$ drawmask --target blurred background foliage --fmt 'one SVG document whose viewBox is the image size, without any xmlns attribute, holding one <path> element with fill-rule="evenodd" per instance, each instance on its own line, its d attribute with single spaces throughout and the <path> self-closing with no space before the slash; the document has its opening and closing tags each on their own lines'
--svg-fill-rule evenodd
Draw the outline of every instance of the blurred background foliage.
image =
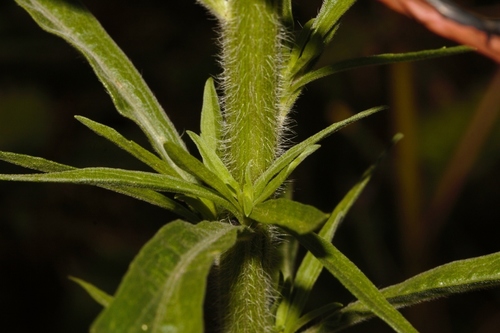
<svg viewBox="0 0 500 333">
<path fill-rule="evenodd" d="M 375 105 L 389 104 L 389 110 L 352 126 L 324 141 L 320 150 L 306 161 L 294 175 L 294 197 L 329 212 L 374 160 L 396 131 L 404 132 L 405 138 L 380 166 L 373 180 L 341 228 L 334 242 L 349 257 L 380 287 L 398 282 L 416 273 L 450 261 L 486 254 L 498 251 L 500 212 L 497 205 L 500 195 L 500 130 L 496 116 L 500 108 L 500 74 L 496 64 L 478 54 L 469 54 L 418 63 L 360 69 L 336 75 L 311 84 L 295 107 L 292 142 L 298 142 L 334 121 Z M 3 332 L 17 333 L 38 332 L 85 332 L 100 309 L 67 275 L 77 276 L 113 293 L 133 256 L 161 225 L 176 218 L 168 212 L 102 189 L 71 185 L 4 183 L 0 183 L 0 326 Z M 132 123 L 118 116 L 109 98 L 81 56 L 63 41 L 40 30 L 25 12 L 12 1 L 1 1 L 0 6 L 0 149 L 39 156 L 75 166 L 107 166 L 148 170 L 137 162 L 75 121 L 72 115 L 82 115 L 115 128 L 125 136 L 147 146 L 144 137 Z M 85 0 L 86 4 L 138 68 L 179 130 L 198 130 L 203 86 L 206 77 L 218 74 L 216 24 L 195 1 L 142 0 L 136 2 Z M 342 59 L 379 53 L 411 51 L 454 44 L 431 34 L 410 20 L 388 10 L 375 1 L 355 4 L 344 19 L 338 34 L 319 63 L 326 64 Z M 404 312 L 421 332 L 497 332 L 500 325 L 500 290 L 492 289 L 420 305 Z M 335 299 L 345 303 L 353 298 L 325 273 L 312 296 L 310 307 Z M 295 16 L 302 24 L 315 15 L 322 1 L 296 0 Z M 383 323 L 372 321 L 350 330 L 354 332 L 391 332 Z M 2 162 L 1 173 L 26 172 Z"/>
</svg>

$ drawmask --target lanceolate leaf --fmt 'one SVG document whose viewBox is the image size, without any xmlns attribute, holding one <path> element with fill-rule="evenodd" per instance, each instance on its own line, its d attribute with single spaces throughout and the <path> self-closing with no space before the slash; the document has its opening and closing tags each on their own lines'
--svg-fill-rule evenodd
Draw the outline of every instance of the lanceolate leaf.
<svg viewBox="0 0 500 333">
<path fill-rule="evenodd" d="M 295 326 L 303 324 L 297 322 L 304 308 L 310 293 L 320 274 L 324 267 L 309 251 L 302 261 L 296 274 L 294 282 L 295 289 L 293 291 L 291 299 L 284 298 L 278 309 L 276 321 L 278 325 L 285 327 L 285 333 L 292 332 Z M 358 182 L 344 197 L 337 205 L 327 221 L 320 231 L 318 235 L 330 243 L 338 227 L 352 206 L 356 201 L 368 183 L 377 165 L 385 156 L 389 148 L 396 144 L 403 136 L 399 132 L 393 138 L 390 146 L 380 154 L 376 162 L 366 170 Z M 300 318 L 302 322 L 309 317 L 305 316 Z"/>
<path fill-rule="evenodd" d="M 295 79 L 297 74 L 300 74 L 305 69 L 309 69 L 319 57 L 323 51 L 325 45 L 329 43 L 333 37 L 338 27 L 339 20 L 345 13 L 357 0 L 325 0 L 322 5 L 316 18 L 310 21 L 305 25 L 300 34 L 296 46 L 292 51 L 292 55 L 289 60 L 288 68 L 291 79 Z"/>
<path fill-rule="evenodd" d="M 224 182 L 219 177 L 217 174 L 211 171 L 202 163 L 197 159 L 185 151 L 174 144 L 166 143 L 166 147 L 175 162 L 183 169 L 213 188 L 226 198 L 230 202 L 231 202 L 237 207 L 237 202 L 234 197 L 234 195 Z"/>
<path fill-rule="evenodd" d="M 70 277 L 70 279 L 77 283 L 79 285 L 99 304 L 106 308 L 109 306 L 114 299 L 113 296 L 110 295 L 91 284 L 85 281 L 75 277 Z"/>
<path fill-rule="evenodd" d="M 144 201 L 151 204 L 168 210 L 189 221 L 194 223 L 200 221 L 200 217 L 188 209 L 178 202 L 162 194 L 155 191 L 144 188 L 139 188 L 125 187 L 110 185 L 96 185 L 99 187 L 106 189 L 132 197 L 136 199 Z"/>
<path fill-rule="evenodd" d="M 330 303 L 317 309 L 311 311 L 306 314 L 298 319 L 291 328 L 291 329 L 286 331 L 294 332 L 298 332 L 300 328 L 306 325 L 310 322 L 318 318 L 329 314 L 338 309 L 342 307 L 342 304 L 338 303 Z"/>
<path fill-rule="evenodd" d="M 299 90 L 309 83 L 321 78 L 344 71 L 356 68 L 377 65 L 383 65 L 400 62 L 424 60 L 440 57 L 458 54 L 471 51 L 473 49 L 467 46 L 456 46 L 447 48 L 445 47 L 437 49 L 403 53 L 396 53 L 382 54 L 346 60 L 315 70 L 304 75 L 295 81 L 292 88 L 290 90 L 291 92 Z"/>
<path fill-rule="evenodd" d="M 268 200 L 253 207 L 253 209 L 249 217 L 258 222 L 277 225 L 300 234 L 303 234 L 311 231 L 317 228 L 327 217 L 327 215 L 312 206 L 307 205 L 287 199 L 281 198 L 279 199 Z"/>
<path fill-rule="evenodd" d="M 208 149 L 215 153 L 218 151 L 220 142 L 222 135 L 222 124 L 223 120 L 218 98 L 213 79 L 209 78 L 205 84 L 200 125 L 200 135 L 202 139 L 206 144 Z"/>
<path fill-rule="evenodd" d="M 302 261 L 297 271 L 294 281 L 294 288 L 291 300 L 284 299 L 278 310 L 277 317 L 277 325 L 285 327 L 285 332 L 293 332 L 293 327 L 297 326 L 295 323 L 299 318 L 305 306 L 311 291 L 320 274 L 324 267 L 309 251 Z M 337 205 L 325 224 L 319 232 L 320 237 L 329 242 L 331 241 L 337 228 L 368 183 L 371 177 L 374 167 L 372 166 L 366 171 L 361 179 L 344 197 Z"/>
<path fill-rule="evenodd" d="M 192 222 L 200 221 L 196 214 L 195 214 L 183 206 L 178 202 L 167 197 L 155 191 L 144 188 L 125 187 L 115 184 L 96 184 L 97 186 L 135 198 L 171 211 Z M 0 160 L 1 160 L 27 168 L 43 172 L 54 172 L 73 171 L 78 169 L 71 166 L 65 165 L 37 157 L 20 154 L 5 152 L 0 152 Z M 0 175 L 1 177 L 6 175 Z"/>
<path fill-rule="evenodd" d="M 312 30 L 312 25 L 315 20 L 310 20 L 303 27 L 291 51 L 287 66 L 285 69 L 285 75 L 291 84 L 296 78 L 313 67 L 316 62 L 323 51 L 325 46 L 322 35 Z M 287 91 L 287 95 L 292 92 L 294 91 Z"/>
<path fill-rule="evenodd" d="M 282 170 L 288 166 L 295 158 L 301 154 L 312 145 L 350 124 L 362 119 L 368 116 L 384 109 L 386 107 L 375 107 L 361 112 L 342 121 L 333 124 L 291 148 L 278 158 L 256 181 L 254 186 L 256 190 L 263 189 L 271 180 L 274 177 Z"/>
<path fill-rule="evenodd" d="M 77 169 L 73 167 L 41 158 L 22 154 L 7 152 L 0 151 L 0 160 L 26 168 L 33 170 L 45 172 L 59 172 L 71 170 Z"/>
<path fill-rule="evenodd" d="M 413 52 L 390 54 L 382 54 L 345 60 L 316 70 L 309 71 L 310 67 L 305 66 L 309 61 L 306 54 L 302 55 L 299 60 L 296 55 L 297 51 L 294 48 L 289 65 L 290 68 L 287 74 L 291 77 L 290 84 L 287 88 L 286 98 L 281 101 L 284 110 L 289 110 L 300 94 L 304 86 L 314 81 L 337 73 L 356 68 L 378 65 L 383 65 L 401 62 L 425 60 L 439 57 L 453 55 L 473 51 L 473 48 L 466 46 L 457 46 L 447 48 L 445 47 L 438 49 Z M 304 68 L 308 70 L 299 71 L 300 68 Z M 311 31 L 311 38 L 315 35 Z M 308 45 L 309 49 L 313 45 Z M 332 30 L 332 35 L 335 31 L 336 30 Z"/>
<path fill-rule="evenodd" d="M 123 137 L 122 135 L 112 128 L 96 122 L 81 116 L 75 116 L 75 118 L 97 134 L 107 139 L 149 166 L 156 171 L 160 173 L 172 176 L 180 176 L 170 165 L 142 147 L 134 142 Z"/>
<path fill-rule="evenodd" d="M 255 194 L 257 198 L 254 203 L 257 204 L 262 202 L 274 194 L 280 186 L 282 186 L 289 176 L 302 161 L 318 149 L 320 148 L 320 145 L 310 145 L 286 167 L 280 171 L 278 175 L 271 180 L 264 188 L 255 189 Z M 259 183 L 259 186 L 262 187 L 263 183 Z"/>
<path fill-rule="evenodd" d="M 397 308 L 400 308 L 435 299 L 441 297 L 449 296 L 456 293 L 461 293 L 500 285 L 500 252 L 475 258 L 456 261 L 440 266 L 428 271 L 415 276 L 401 283 L 382 289 L 381 292 L 387 300 Z M 353 325 L 369 318 L 373 317 L 373 313 L 362 302 L 354 302 L 341 310 L 336 317 L 335 326 L 330 326 L 338 330 Z"/>
<path fill-rule="evenodd" d="M 332 31 L 334 25 L 336 25 L 342 16 L 357 0 L 345 0 L 341 1 L 337 0 L 325 0 L 323 3 L 319 13 L 315 19 L 312 28 L 314 32 L 320 33 L 323 38 L 325 43 L 329 42 L 333 36 L 329 33 Z"/>
<path fill-rule="evenodd" d="M 307 22 L 301 31 L 289 58 L 285 74 L 290 83 L 299 77 L 305 72 L 309 71 L 323 52 L 325 45 L 329 43 L 339 26 L 338 22 L 342 15 L 353 5 L 356 0 L 346 0 L 342 1 L 334 0 L 325 0 L 316 18 Z M 297 97 L 294 93 L 299 89 L 295 89 L 292 85 L 287 87 L 286 99 L 282 101 L 287 110 L 295 101 Z"/>
<path fill-rule="evenodd" d="M 213 172 L 219 176 L 223 182 L 231 187 L 234 191 L 239 191 L 240 186 L 232 176 L 227 168 L 217 154 L 215 150 L 210 148 L 204 139 L 191 131 L 187 131 L 187 133 L 195 144 L 196 145 L 206 167 Z"/>
<path fill-rule="evenodd" d="M 330 273 L 334 276 L 362 303 L 376 315 L 383 320 L 397 332 L 414 333 L 418 333 L 412 326 L 385 298 L 366 276 L 346 257 L 336 248 L 332 244 L 313 233 L 309 233 L 304 235 L 296 235 L 300 243 L 308 249 L 323 265 Z"/>
<path fill-rule="evenodd" d="M 150 173 L 146 172 L 107 168 L 83 168 L 69 171 L 40 174 L 5 175 L 5 174 L 0 175 L 0 180 L 17 181 L 40 182 L 68 183 L 93 185 L 103 187 L 108 186 L 112 186 L 114 190 L 133 188 L 146 189 L 163 192 L 179 193 L 202 198 L 208 199 L 232 212 L 238 216 L 238 212 L 235 207 L 223 198 L 214 192 L 199 185 L 190 183 L 183 180 L 165 175 Z"/>
<path fill-rule="evenodd" d="M 114 301 L 99 316 L 92 326 L 91 333 L 141 333 L 145 332 L 156 333 L 173 332 L 198 333 L 203 331 L 203 303 L 207 276 L 213 261 L 235 243 L 239 228 L 226 223 L 214 222 L 202 222 L 194 226 L 182 221 L 174 221 L 163 227 L 141 250 L 130 266 L 116 293 Z"/>
<path fill-rule="evenodd" d="M 139 73 L 126 56 L 114 42 L 95 18 L 81 3 L 75 0 L 15 0 L 19 5 L 24 8 L 43 29 L 61 37 L 80 51 L 90 64 L 99 78 L 110 94 L 116 107 L 120 114 L 134 121 L 145 133 L 155 149 L 165 160 L 170 161 L 164 149 L 163 144 L 168 141 L 184 147 L 182 140 L 171 122 L 142 78 Z"/>
</svg>

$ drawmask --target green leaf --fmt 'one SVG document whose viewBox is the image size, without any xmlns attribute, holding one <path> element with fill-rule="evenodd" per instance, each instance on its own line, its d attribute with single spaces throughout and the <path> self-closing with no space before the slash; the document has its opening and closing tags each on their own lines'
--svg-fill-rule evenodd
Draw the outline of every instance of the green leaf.
<svg viewBox="0 0 500 333">
<path fill-rule="evenodd" d="M 298 319 L 291 328 L 291 329 L 286 331 L 293 332 L 298 332 L 300 328 L 306 325 L 310 322 L 320 317 L 325 315 L 330 314 L 335 311 L 342 307 L 342 303 L 330 303 L 317 309 L 311 311 L 306 314 Z"/>
<path fill-rule="evenodd" d="M 304 75 L 295 81 L 290 91 L 299 91 L 307 84 L 324 77 L 344 71 L 356 68 L 378 65 L 383 65 L 401 62 L 426 60 L 446 56 L 464 53 L 473 50 L 471 47 L 465 46 L 457 46 L 453 47 L 445 47 L 437 49 L 403 53 L 390 53 L 357 58 L 345 60 L 316 70 L 308 73 Z"/>
<path fill-rule="evenodd" d="M 310 72 L 314 59 L 313 54 L 319 54 L 321 48 L 317 36 L 316 43 L 311 35 L 309 45 L 299 52 L 294 49 L 290 58 L 288 69 L 285 73 L 285 76 L 290 77 L 290 85 L 286 88 L 287 90 L 281 103 L 284 110 L 289 110 L 300 94 L 305 85 L 321 78 L 344 71 L 357 68 L 378 65 L 383 65 L 401 62 L 426 60 L 434 58 L 458 54 L 475 50 L 469 46 L 444 47 L 439 49 L 402 53 L 393 53 L 376 55 L 345 60 Z M 313 35 L 312 28 L 309 28 L 311 34 Z M 307 26 L 303 29 L 306 31 Z M 332 32 L 334 34 L 335 28 Z"/>
<path fill-rule="evenodd" d="M 333 36 L 332 31 L 337 24 L 340 19 L 345 13 L 357 0 L 324 0 L 319 12 L 313 23 L 312 28 L 313 31 L 320 34 L 324 40 L 324 43 L 328 43 Z"/>
<path fill-rule="evenodd" d="M 199 220 L 198 216 L 184 207 L 180 203 L 152 190 L 141 188 L 124 187 L 120 185 L 106 184 L 95 185 L 99 187 L 103 188 L 135 198 L 171 211 L 188 220 L 194 222 L 198 222 Z M 73 171 L 78 169 L 71 166 L 58 163 L 41 158 L 27 155 L 5 152 L 0 152 L 0 160 L 1 160 L 27 168 L 43 172 L 56 172 Z M 7 175 L 0 175 L 0 178 Z M 35 180 L 25 180 L 28 181 L 37 181 Z"/>
<path fill-rule="evenodd" d="M 245 216 L 249 216 L 254 206 L 254 190 L 251 175 L 250 168 L 251 170 L 251 164 L 249 164 L 245 173 L 245 180 L 243 185 L 243 189 L 240 193 L 240 195 L 238 201 L 243 204 L 243 209 Z"/>
<path fill-rule="evenodd" d="M 185 203 L 194 211 L 196 212 L 206 220 L 210 218 L 212 220 L 216 220 L 219 212 L 218 212 L 217 208 L 213 202 L 209 200 L 202 198 L 197 197 L 193 197 L 181 194 L 176 194 L 174 198 Z"/>
<path fill-rule="evenodd" d="M 385 298 L 381 293 L 363 273 L 359 270 L 360 269 L 330 243 L 314 233 L 310 233 L 303 235 L 296 235 L 298 241 L 317 258 L 331 274 L 335 277 L 362 303 L 376 315 L 383 320 L 397 332 L 404 333 L 417 332 L 412 326 Z"/>
<path fill-rule="evenodd" d="M 223 120 L 218 98 L 213 79 L 209 78 L 205 85 L 203 99 L 203 103 L 201 115 L 200 130 L 201 128 L 200 134 L 201 140 L 205 142 L 208 150 L 212 152 L 217 153 L 222 136 L 222 126 Z"/>
<path fill-rule="evenodd" d="M 285 233 L 283 241 L 279 248 L 280 256 L 283 258 L 280 266 L 280 270 L 284 280 L 285 285 L 289 281 L 293 281 L 296 269 L 296 259 L 299 248 L 299 244 L 297 240 L 293 237 Z M 280 296 L 284 296 L 282 292 Z M 291 292 L 291 285 L 289 290 Z"/>
<path fill-rule="evenodd" d="M 269 183 L 265 184 L 265 186 L 263 189 L 262 187 L 264 183 L 259 183 L 259 188 L 255 190 L 255 195 L 258 196 L 254 203 L 257 204 L 262 202 L 267 199 L 274 194 L 283 183 L 287 180 L 290 175 L 301 162 L 306 158 L 318 149 L 320 148 L 320 145 L 311 145 L 306 147 L 304 151 L 298 156 L 287 166 L 280 171 Z"/>
<path fill-rule="evenodd" d="M 323 266 L 309 251 L 302 261 L 297 271 L 294 282 L 294 287 L 291 300 L 284 298 L 278 309 L 276 322 L 278 327 L 281 326 L 285 327 L 285 332 L 294 332 L 293 328 L 298 320 L 305 306 L 311 291 L 320 274 L 323 269 Z M 325 224 L 319 232 L 319 236 L 325 240 L 331 241 L 337 228 L 368 183 L 372 175 L 375 166 L 371 166 L 363 175 L 362 177 L 344 197 L 337 205 Z"/>
<path fill-rule="evenodd" d="M 203 302 L 205 294 L 206 281 L 211 265 L 218 256 L 233 246 L 236 241 L 238 228 L 229 224 L 217 222 L 203 222 L 193 225 L 178 220 L 165 225 L 141 250 L 130 266 L 116 293 L 114 302 L 98 316 L 91 329 L 91 333 L 141 333 L 145 332 L 158 333 L 169 332 L 198 333 L 203 331 Z"/>
<path fill-rule="evenodd" d="M 70 277 L 68 278 L 75 282 L 83 288 L 96 302 L 106 308 L 111 304 L 114 299 L 114 297 L 110 295 L 91 284 L 85 281 L 75 277 Z"/>
<path fill-rule="evenodd" d="M 323 52 L 325 45 L 329 43 L 333 37 L 339 25 L 338 23 L 342 15 L 353 5 L 356 0 L 347 0 L 343 1 L 333 0 L 325 0 L 322 5 L 316 18 L 307 22 L 301 31 L 290 56 L 285 75 L 290 80 L 294 80 L 303 73 L 309 71 Z M 291 106 L 297 97 L 289 96 L 294 93 L 295 89 L 291 88 L 286 95 L 289 100 L 283 101 L 284 105 Z"/>
<path fill-rule="evenodd" d="M 77 169 L 73 167 L 41 158 L 22 154 L 0 151 L 0 160 L 26 168 L 33 170 L 45 172 L 59 172 Z"/>
<path fill-rule="evenodd" d="M 289 199 L 280 198 L 266 201 L 254 206 L 252 211 L 249 217 L 253 220 L 261 223 L 277 225 L 288 230 L 292 230 L 297 233 L 302 234 L 307 233 L 317 228 L 320 224 L 324 222 L 327 217 L 324 213 L 312 206 L 303 204 Z"/>
<path fill-rule="evenodd" d="M 256 193 L 261 192 L 270 181 L 281 171 L 292 163 L 293 160 L 306 151 L 311 146 L 315 144 L 319 141 L 340 130 L 348 125 L 386 108 L 384 107 L 375 107 L 361 112 L 344 120 L 331 125 L 291 148 L 274 161 L 272 165 L 256 180 L 254 186 Z"/>
<path fill-rule="evenodd" d="M 208 169 L 204 164 L 181 148 L 174 144 L 166 143 L 166 148 L 174 161 L 178 165 L 183 169 L 196 177 L 217 191 L 236 207 L 238 207 L 238 202 L 234 199 L 234 194 L 219 177 L 218 175 Z"/>
<path fill-rule="evenodd" d="M 99 187 L 132 197 L 136 199 L 141 200 L 156 206 L 166 209 L 191 222 L 199 222 L 200 218 L 194 213 L 188 209 L 178 202 L 172 199 L 153 190 L 142 188 L 134 188 L 128 187 L 124 188 L 119 186 L 107 185 L 97 185 Z"/>
<path fill-rule="evenodd" d="M 312 30 L 312 25 L 315 20 L 310 20 L 303 27 L 291 52 L 285 72 L 285 76 L 291 83 L 299 75 L 308 70 L 315 64 L 324 49 L 324 45 L 322 37 L 320 34 L 316 33 Z M 289 93 L 293 92 L 292 89 Z"/>
<path fill-rule="evenodd" d="M 492 254 L 453 262 L 435 268 L 415 276 L 401 283 L 382 289 L 381 292 L 387 300 L 397 308 L 401 308 L 442 297 L 449 296 L 453 294 L 466 292 L 500 285 L 500 252 Z M 367 319 L 373 317 L 373 313 L 362 302 L 354 302 L 343 308 L 335 318 L 339 321 L 334 322 L 336 331 L 346 327 L 351 326 Z"/>
<path fill-rule="evenodd" d="M 147 189 L 155 191 L 177 193 L 208 199 L 232 212 L 236 216 L 240 216 L 237 209 L 230 203 L 216 193 L 199 185 L 190 183 L 180 179 L 169 176 L 145 172 L 108 168 L 83 168 L 69 171 L 40 174 L 32 174 L 12 175 L 0 174 L 0 180 L 15 181 L 42 182 L 67 183 L 93 185 L 103 187 L 108 186 L 112 186 L 114 191 L 122 190 L 125 191 L 131 188 Z"/>
<path fill-rule="evenodd" d="M 167 141 L 184 147 L 182 140 L 171 122 L 146 84 L 139 73 L 119 47 L 114 42 L 95 18 L 80 2 L 73 0 L 15 0 L 19 5 L 24 8 L 43 29 L 62 38 L 72 45 L 82 53 L 90 64 L 96 74 L 110 94 L 117 109 L 121 115 L 130 119 L 136 123 L 148 137 L 154 148 L 167 162 L 171 163 L 163 145 Z"/>
<path fill-rule="evenodd" d="M 187 131 L 187 133 L 195 144 L 196 145 L 206 167 L 213 172 L 218 175 L 223 182 L 231 187 L 235 192 L 239 191 L 240 187 L 227 168 L 217 154 L 215 150 L 210 149 L 207 143 L 203 140 L 204 139 L 191 131 Z"/>
<path fill-rule="evenodd" d="M 130 154 L 139 160 L 146 164 L 159 173 L 166 174 L 172 176 L 180 176 L 170 165 L 142 147 L 134 142 L 123 137 L 122 135 L 112 128 L 96 122 L 81 116 L 75 116 L 76 119 L 100 136 L 102 136 Z"/>
</svg>

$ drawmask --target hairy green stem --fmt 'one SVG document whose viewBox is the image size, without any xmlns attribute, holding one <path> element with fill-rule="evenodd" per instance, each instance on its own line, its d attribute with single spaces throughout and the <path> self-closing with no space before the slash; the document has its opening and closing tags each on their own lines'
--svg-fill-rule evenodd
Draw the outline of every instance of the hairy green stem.
<svg viewBox="0 0 500 333">
<path fill-rule="evenodd" d="M 258 333 L 271 332 L 273 327 L 273 319 L 270 309 L 273 294 L 271 286 L 272 260 L 275 249 L 272 243 L 272 231 L 267 227 L 259 227 L 246 239 L 240 242 L 225 254 L 221 261 L 219 274 L 220 278 L 220 310 L 221 331 L 225 333 Z"/>
<path fill-rule="evenodd" d="M 282 59 L 281 35 L 282 29 L 274 0 L 230 0 L 228 4 L 228 11 L 227 20 L 222 23 L 222 63 L 224 72 L 222 76 L 224 111 L 226 125 L 225 132 L 225 145 L 226 161 L 236 180 L 242 183 L 247 179 L 254 180 L 266 169 L 275 158 L 279 142 L 278 102 L 281 91 L 281 82 L 280 71 Z"/>
<path fill-rule="evenodd" d="M 221 21 L 221 36 L 222 50 L 221 61 L 223 69 L 222 79 L 224 122 L 224 137 L 223 148 L 225 161 L 234 178 L 242 185 L 251 185 L 270 165 L 279 153 L 281 124 L 279 108 L 283 84 L 281 75 L 284 49 L 282 42 L 283 29 L 280 21 L 278 0 L 228 0 L 224 17 Z M 218 273 L 219 278 L 220 306 L 219 329 L 226 333 L 249 333 L 272 332 L 273 320 L 270 308 L 272 299 L 271 277 L 273 273 L 271 262 L 276 250 L 272 247 L 273 239 L 272 232 L 269 227 L 257 225 L 251 221 L 239 221 L 243 224 L 252 225 L 249 237 L 238 242 L 221 260 Z"/>
</svg>

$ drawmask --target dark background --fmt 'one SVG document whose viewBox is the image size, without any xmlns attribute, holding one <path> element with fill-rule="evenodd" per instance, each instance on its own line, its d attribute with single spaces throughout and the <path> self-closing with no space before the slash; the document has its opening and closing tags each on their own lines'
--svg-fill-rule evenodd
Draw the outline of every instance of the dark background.
<svg viewBox="0 0 500 333">
<path fill-rule="evenodd" d="M 389 104 L 390 110 L 371 117 L 325 140 L 321 149 L 307 160 L 295 173 L 295 198 L 329 212 L 374 160 L 396 131 L 403 131 L 408 136 L 379 167 L 371 183 L 344 223 L 333 242 L 380 287 L 399 282 L 416 273 L 447 262 L 500 251 L 498 237 L 500 185 L 498 171 L 500 164 L 500 132 L 496 121 L 476 157 L 469 153 L 458 162 L 449 162 L 487 89 L 500 89 L 490 83 L 497 69 L 494 62 L 472 53 L 408 65 L 359 69 L 324 79 L 309 86 L 295 108 L 293 142 L 297 142 L 349 114 L 377 105 Z M 160 209 L 102 189 L 72 185 L 9 183 L 3 181 L 0 185 L 0 327 L 3 332 L 85 332 L 100 309 L 68 276 L 77 276 L 113 293 L 133 256 L 158 228 L 176 217 Z M 125 136 L 147 146 L 137 127 L 116 113 L 110 99 L 82 57 L 63 41 L 42 31 L 14 1 L 1 1 L 0 6 L 0 150 L 29 154 L 76 166 L 106 166 L 148 170 L 140 164 L 77 122 L 72 115 L 81 115 L 113 127 Z M 218 75 L 215 23 L 195 1 L 141 1 L 131 2 L 86 0 L 85 3 L 139 69 L 179 131 L 197 130 L 204 82 L 210 76 Z M 412 51 L 454 44 L 432 34 L 410 20 L 391 12 L 376 2 L 359 2 L 346 16 L 336 37 L 320 62 L 324 64 L 347 58 L 389 52 Z M 489 289 L 421 305 L 404 312 L 421 332 L 497 332 L 500 325 L 500 289 Z M 334 300 L 346 303 L 353 299 L 325 273 L 312 297 L 311 306 Z M 451 184 L 464 184 L 451 191 L 433 209 L 430 203 L 444 175 L 468 161 L 474 165 L 466 177 L 452 177 Z M 304 23 L 317 12 L 321 1 L 295 1 L 297 21 Z M 390 332 L 386 326 L 375 319 L 350 331 Z M 1 162 L 1 173 L 24 172 L 17 168 Z M 487 108 L 496 113 L 500 106 L 494 103 Z M 484 124 L 476 133 L 485 133 Z"/>
</svg>

